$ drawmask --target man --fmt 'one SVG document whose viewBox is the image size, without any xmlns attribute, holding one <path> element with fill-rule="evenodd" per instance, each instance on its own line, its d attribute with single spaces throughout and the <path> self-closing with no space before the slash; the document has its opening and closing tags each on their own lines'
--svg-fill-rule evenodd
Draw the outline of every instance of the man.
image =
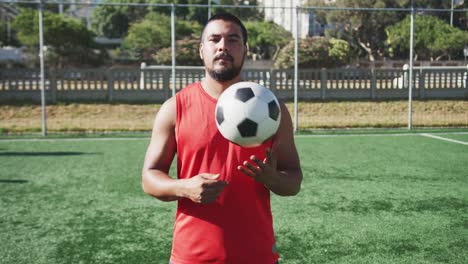
<svg viewBox="0 0 468 264">
<path fill-rule="evenodd" d="M 178 205 L 175 220 L 172 250 L 170 264 L 200 264 L 205 263 L 228 264 L 276 264 L 279 257 L 275 243 L 270 205 L 270 191 L 283 196 L 295 195 L 299 192 L 302 179 L 302 174 L 298 155 L 294 142 L 291 118 L 285 105 L 281 104 L 282 117 L 280 126 L 276 135 L 261 146 L 253 148 L 242 148 L 224 139 L 216 127 L 214 113 L 217 99 L 224 90 L 234 83 L 241 81 L 240 74 L 247 50 L 247 32 L 239 19 L 231 14 L 217 14 L 210 19 L 203 30 L 199 50 L 200 56 L 204 63 L 206 75 L 202 81 L 188 85 L 163 104 L 155 118 L 151 141 L 147 150 L 142 175 L 143 190 L 148 194 L 163 201 L 177 201 Z M 177 152 L 177 178 L 170 177 L 168 173 L 172 160 Z"/>
</svg>

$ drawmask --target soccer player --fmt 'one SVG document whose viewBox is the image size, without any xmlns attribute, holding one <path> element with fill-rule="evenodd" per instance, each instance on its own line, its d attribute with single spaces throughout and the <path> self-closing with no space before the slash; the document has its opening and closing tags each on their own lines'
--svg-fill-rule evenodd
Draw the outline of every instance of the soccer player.
<svg viewBox="0 0 468 264">
<path fill-rule="evenodd" d="M 240 74 L 247 51 L 247 32 L 241 21 L 231 14 L 225 13 L 212 16 L 203 29 L 199 51 L 205 67 L 205 78 L 184 88 L 162 105 L 155 118 L 150 143 L 147 150 L 142 173 L 142 183 L 144 192 L 163 201 L 177 201 L 177 210 L 175 218 L 170 264 L 271 264 L 278 263 L 279 256 L 275 241 L 270 203 L 270 191 L 281 196 L 293 196 L 299 192 L 302 179 L 299 157 L 294 143 L 291 117 L 285 105 L 281 103 L 282 119 L 276 135 L 259 147 L 243 148 L 232 143 L 223 138 L 216 126 L 214 113 L 217 99 L 224 90 L 234 83 L 241 81 Z M 177 152 L 177 178 L 168 175 L 169 168 Z"/>
</svg>

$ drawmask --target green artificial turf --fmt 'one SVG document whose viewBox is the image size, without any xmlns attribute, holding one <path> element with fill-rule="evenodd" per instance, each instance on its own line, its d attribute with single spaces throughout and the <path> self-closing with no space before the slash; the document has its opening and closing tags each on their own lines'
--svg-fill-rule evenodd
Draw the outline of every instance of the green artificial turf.
<svg viewBox="0 0 468 264">
<path fill-rule="evenodd" d="M 417 134 L 381 135 L 305 135 L 296 138 L 304 175 L 301 192 L 296 197 L 279 197 L 272 194 L 272 207 L 278 247 L 281 257 L 281 264 L 328 263 L 468 263 L 468 146 L 461 144 L 421 136 Z M 30 140 L 13 139 L 0 141 L 0 263 L 167 263 L 170 254 L 172 227 L 176 204 L 160 202 L 142 192 L 140 175 L 145 150 L 149 140 L 145 138 L 103 138 Z M 436 134 L 440 136 L 468 142 L 466 134 Z"/>
</svg>

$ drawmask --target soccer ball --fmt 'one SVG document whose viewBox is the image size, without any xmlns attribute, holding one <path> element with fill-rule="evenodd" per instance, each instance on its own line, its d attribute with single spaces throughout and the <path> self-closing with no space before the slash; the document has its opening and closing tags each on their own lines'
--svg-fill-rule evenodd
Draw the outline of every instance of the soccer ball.
<svg viewBox="0 0 468 264">
<path fill-rule="evenodd" d="M 277 131 L 280 123 L 281 113 L 279 103 L 274 94 L 267 88 L 259 84 L 252 82 L 238 82 L 227 88 L 221 95 L 218 100 L 216 105 L 215 116 L 217 127 L 221 134 L 228 140 L 243 147 L 255 147 L 260 145 L 273 136 Z"/>
</svg>

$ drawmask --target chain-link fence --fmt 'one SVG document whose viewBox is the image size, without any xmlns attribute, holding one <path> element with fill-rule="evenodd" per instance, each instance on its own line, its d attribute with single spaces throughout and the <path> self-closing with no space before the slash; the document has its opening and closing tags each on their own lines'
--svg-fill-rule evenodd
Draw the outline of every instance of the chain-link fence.
<svg viewBox="0 0 468 264">
<path fill-rule="evenodd" d="M 159 104 L 189 83 L 200 80 L 205 74 L 198 56 L 198 43 L 202 27 L 210 15 L 221 11 L 234 13 L 244 21 L 249 31 L 249 51 L 244 65 L 243 78 L 263 84 L 273 90 L 278 97 L 286 102 L 292 114 L 297 129 L 368 127 L 411 127 L 468 126 L 468 70 L 463 50 L 467 34 L 467 10 L 464 3 L 449 7 L 443 4 L 418 7 L 417 2 L 399 6 L 395 3 L 385 7 L 357 7 L 335 5 L 325 4 L 331 1 L 233 1 L 229 4 L 224 1 L 175 1 L 171 3 L 160 1 L 9 1 L 1 0 L 7 38 L 1 43 L 13 43 L 13 32 L 24 43 L 33 43 L 21 49 L 21 62 L 9 62 L 0 71 L 0 102 L 10 107 L 4 113 L 2 129 L 6 131 L 20 131 L 22 126 L 31 131 L 52 131 L 149 130 L 154 113 L 143 119 L 133 118 L 121 124 L 110 119 L 125 119 L 120 114 L 114 117 L 109 107 L 123 107 L 143 103 L 142 108 L 152 104 L 155 113 Z M 84 102 L 89 113 L 61 113 L 66 110 L 74 112 L 72 105 Z M 39 118 L 28 126 L 19 116 Z M 436 33 L 426 30 L 427 23 L 440 28 Z M 38 103 L 42 103 L 42 118 L 37 115 Z M 62 25 L 62 30 L 54 28 L 54 23 Z M 132 115 L 129 109 L 122 112 Z"/>
</svg>

